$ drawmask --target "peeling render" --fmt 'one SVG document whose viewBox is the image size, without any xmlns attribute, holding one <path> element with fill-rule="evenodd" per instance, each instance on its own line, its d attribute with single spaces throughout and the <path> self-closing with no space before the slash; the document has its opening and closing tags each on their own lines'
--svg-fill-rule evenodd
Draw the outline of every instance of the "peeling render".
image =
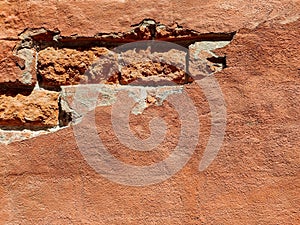
<svg viewBox="0 0 300 225">
<path fill-rule="evenodd" d="M 182 85 L 178 86 L 160 86 L 156 87 L 146 86 L 132 86 L 128 85 L 124 86 L 119 85 L 89 84 L 91 85 L 86 85 L 66 86 L 62 87 L 60 103 L 63 111 L 68 115 L 76 115 L 72 122 L 75 124 L 80 122 L 82 117 L 88 112 L 92 110 L 96 107 L 110 106 L 114 104 L 117 98 L 118 94 L 126 92 L 130 98 L 132 98 L 136 103 L 134 107 L 131 112 L 136 115 L 142 114 L 145 109 L 150 105 L 161 106 L 168 96 L 179 93 L 182 93 L 184 88 Z M 85 108 L 81 111 L 74 111 L 72 106 L 74 98 L 76 98 L 76 101 L 81 103 Z M 95 94 L 92 96 L 97 96 L 97 102 L 90 98 L 86 97 L 87 89 Z"/>
<path fill-rule="evenodd" d="M 123 33 L 99 33 L 91 37 L 86 37 L 74 35 L 68 37 L 60 35 L 60 31 L 56 30 L 51 31 L 44 28 L 32 29 L 27 29 L 18 36 L 21 40 L 14 50 L 17 59 L 16 64 L 23 72 L 21 83 L 29 86 L 28 93 L 29 97 L 32 91 L 46 91 L 55 93 L 59 92 L 57 107 L 52 113 L 58 114 L 56 123 L 51 127 L 41 126 L 39 121 L 27 121 L 18 127 L 10 127 L 6 125 L 10 121 L 5 121 L 5 114 L 0 115 L 0 139 L 1 143 L 9 143 L 34 137 L 51 132 L 55 132 L 74 123 L 78 123 L 86 112 L 75 112 L 72 107 L 73 100 L 79 89 L 86 84 L 93 85 L 97 90 L 97 94 L 102 97 L 95 105 L 99 107 L 112 105 L 115 101 L 118 94 L 124 91 L 128 91 L 130 96 L 136 103 L 131 112 L 136 115 L 141 114 L 148 106 L 163 104 L 167 97 L 176 93 L 182 93 L 184 85 L 219 71 L 226 67 L 226 58 L 217 56 L 212 50 L 228 45 L 236 33 L 209 33 L 203 34 L 193 30 L 186 29 L 177 24 L 168 27 L 151 19 L 145 19 L 141 23 L 133 25 L 130 31 Z M 150 48 L 137 50 L 131 49 L 119 53 L 114 51 L 116 47 L 142 40 L 166 41 L 184 47 L 185 51 L 178 49 L 160 49 L 154 51 Z M 82 102 L 92 111 L 95 106 L 87 98 L 81 97 Z M 9 89 L 14 94 L 18 94 L 19 89 Z M 37 76 L 37 83 L 32 82 L 33 76 Z"/>
<path fill-rule="evenodd" d="M 36 137 L 42 135 L 46 135 L 50 133 L 56 132 L 59 130 L 63 129 L 63 127 L 58 126 L 51 128 L 50 128 L 43 130 L 36 130 L 38 131 L 26 129 L 20 130 L 6 130 L 0 129 L 0 143 L 7 144 L 14 143 L 12 142 L 20 141 Z"/>
</svg>

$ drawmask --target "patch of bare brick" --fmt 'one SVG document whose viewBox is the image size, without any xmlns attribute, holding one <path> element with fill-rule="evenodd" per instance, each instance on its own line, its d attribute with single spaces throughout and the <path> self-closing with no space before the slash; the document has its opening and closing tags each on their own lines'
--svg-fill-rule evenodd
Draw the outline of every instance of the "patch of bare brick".
<svg viewBox="0 0 300 225">
<path fill-rule="evenodd" d="M 200 77 L 219 71 L 224 68 L 226 61 L 225 56 L 219 57 L 211 51 L 224 46 L 231 41 L 235 33 L 200 33 L 196 31 L 184 28 L 176 24 L 170 27 L 164 25 L 151 19 L 145 19 L 127 32 L 111 33 L 98 33 L 93 36 L 62 36 L 58 30 L 48 30 L 44 28 L 35 29 L 31 28 L 27 29 L 19 35 L 20 41 L 2 41 L 3 54 L 0 69 L 1 75 L 0 79 L 2 108 L 0 112 L 0 126 L 7 133 L 10 129 L 13 133 L 23 129 L 35 131 L 68 126 L 72 120 L 71 111 L 72 113 L 70 98 L 65 98 L 65 91 L 61 92 L 61 87 L 82 84 L 127 85 L 129 84 L 154 86 L 175 85 L 182 85 L 190 83 L 196 78 L 184 71 L 197 70 L 197 76 L 201 70 Z M 159 49 L 156 53 L 150 48 L 137 50 L 131 49 L 121 52 L 115 52 L 116 47 L 129 43 L 145 40 L 167 41 L 183 47 L 187 51 L 180 49 Z M 147 100 L 138 100 L 143 102 L 141 106 L 145 104 Z M 24 132 L 24 137 L 32 137 Z M 126 64 L 120 68 L 120 63 Z M 216 62 L 210 59 L 217 58 Z"/>
<path fill-rule="evenodd" d="M 0 128 L 11 129 L 22 129 L 26 128 L 34 130 L 37 129 L 45 129 L 50 127 L 54 127 L 58 125 L 58 113 L 59 115 L 58 101 L 59 93 L 43 90 L 33 90 L 29 95 L 25 95 L 21 93 L 15 94 L 4 94 L 0 95 Z"/>
</svg>

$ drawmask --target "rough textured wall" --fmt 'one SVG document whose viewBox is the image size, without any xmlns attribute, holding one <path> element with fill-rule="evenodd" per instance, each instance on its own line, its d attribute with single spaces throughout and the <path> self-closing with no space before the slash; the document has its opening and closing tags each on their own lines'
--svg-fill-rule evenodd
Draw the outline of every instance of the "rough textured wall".
<svg viewBox="0 0 300 225">
<path fill-rule="evenodd" d="M 299 1 L 192 1 L 103 1 L 0 1 L 0 224 L 299 224 L 299 199 L 300 97 L 300 59 L 299 55 L 300 35 L 300 5 Z M 185 166 L 170 178 L 156 184 L 141 186 L 119 184 L 95 171 L 80 150 L 73 122 L 83 116 L 75 113 L 71 103 L 76 96 L 76 88 L 79 83 L 103 84 L 95 112 L 96 131 L 110 153 L 120 161 L 140 167 L 158 162 L 169 156 L 178 143 L 181 136 L 180 116 L 162 94 L 171 95 L 184 92 L 192 99 L 198 115 L 200 133 L 195 150 Z M 133 151 L 117 137 L 110 119 L 118 93 L 130 90 L 135 97 L 134 85 L 137 80 L 137 87 L 150 85 L 143 96 L 139 96 L 135 101 L 128 119 L 132 133 L 143 140 L 151 135 L 151 119 L 155 116 L 163 118 L 167 124 L 167 131 L 160 145 L 156 146 L 153 152 Z M 222 145 L 216 157 L 203 172 L 198 169 L 214 124 L 209 103 L 196 81 L 204 79 L 206 75 L 216 77 L 226 102 L 226 131 Z M 114 47 L 140 40 L 156 40 L 167 41 L 188 49 L 188 53 L 178 49 L 162 52 L 152 52 L 154 63 L 140 63 L 141 58 L 132 50 L 122 52 L 122 57 L 129 60 L 121 70 L 117 60 L 121 56 L 111 51 Z M 197 76 L 190 76 L 184 71 L 188 66 L 190 71 L 203 71 Z M 84 142 L 86 148 L 93 148 L 94 142 Z M 184 54 L 190 55 L 183 61 L 175 61 Z M 146 56 L 150 53 L 145 49 L 142 55 Z M 117 120 L 123 122 L 121 112 Z M 192 131 L 192 124 L 186 131 Z M 200 67 L 197 56 L 201 58 Z"/>
</svg>

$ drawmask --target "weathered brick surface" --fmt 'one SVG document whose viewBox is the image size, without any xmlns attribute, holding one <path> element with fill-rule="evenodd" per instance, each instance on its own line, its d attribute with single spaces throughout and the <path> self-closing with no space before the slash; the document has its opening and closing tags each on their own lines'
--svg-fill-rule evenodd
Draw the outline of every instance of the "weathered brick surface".
<svg viewBox="0 0 300 225">
<path fill-rule="evenodd" d="M 0 95 L 0 127 L 4 127 L 7 129 L 11 128 L 12 129 L 30 128 L 31 129 L 44 129 L 49 127 L 53 127 L 58 125 L 58 96 L 59 94 L 55 92 L 45 91 L 33 91 L 28 95 L 20 94 L 12 95 L 8 94 L 4 94 Z"/>
<path fill-rule="evenodd" d="M 103 83 L 111 81 L 117 82 L 115 77 L 116 73 L 114 72 L 115 63 L 116 59 L 113 54 L 109 52 L 106 48 L 93 48 L 89 50 L 83 50 L 81 51 L 73 49 L 55 49 L 51 47 L 43 50 L 39 52 L 38 63 L 38 67 L 41 78 L 41 84 L 45 86 L 50 86 L 58 87 L 61 85 L 75 85 L 81 83 Z M 97 65 L 98 72 L 94 74 L 88 73 L 88 70 L 93 63 Z M 110 72 L 112 75 L 108 76 Z"/>
<path fill-rule="evenodd" d="M 79 49 L 48 47 L 40 51 L 38 57 L 38 70 L 40 77 L 40 85 L 47 87 L 58 87 L 62 85 L 72 85 L 90 83 L 110 83 L 127 85 L 136 82 L 133 84 L 164 84 L 182 84 L 192 82 L 194 78 L 200 78 L 221 70 L 224 66 L 221 61 L 217 62 L 208 61 L 212 57 L 218 58 L 218 56 L 212 52 L 215 48 L 220 48 L 230 43 L 230 41 L 208 41 L 200 42 L 200 38 L 206 38 L 195 32 L 189 31 L 182 28 L 173 28 L 158 24 L 156 28 L 155 38 L 159 38 L 160 27 L 164 27 L 167 32 L 164 37 L 171 40 L 178 39 L 188 40 L 193 37 L 195 39 L 189 43 L 196 43 L 190 46 L 182 42 L 169 43 L 158 41 L 150 47 L 150 42 L 131 42 L 112 49 L 112 51 L 105 48 L 94 47 L 86 49 Z M 151 29 L 151 24 L 144 25 L 147 21 L 130 31 L 116 36 L 115 42 L 119 41 L 119 37 L 123 41 L 131 41 L 139 38 L 143 40 L 151 40 L 151 36 L 144 30 Z M 73 48 L 80 43 L 80 40 L 73 40 Z M 223 38 L 230 39 L 234 34 L 226 34 Z M 212 38 L 221 34 L 211 34 Z M 136 30 L 142 31 L 139 34 Z M 187 45 L 186 48 L 180 45 Z M 99 40 L 95 38 L 94 42 Z M 72 43 L 72 40 L 67 41 Z M 188 51 L 190 52 L 187 58 Z"/>
<path fill-rule="evenodd" d="M 14 51 L 15 46 L 20 42 L 18 41 L 8 41 L 0 40 L 0 85 L 4 84 L 17 87 L 19 85 L 24 86 L 34 86 L 36 82 L 36 74 L 35 67 L 36 59 L 35 61 L 36 54 L 34 50 L 30 49 L 23 49 L 20 51 Z"/>
<path fill-rule="evenodd" d="M 135 85 L 139 82 L 150 83 L 148 82 L 157 83 L 168 82 L 172 84 L 182 84 L 193 81 L 190 79 L 186 79 L 184 70 L 186 65 L 186 52 L 173 49 L 163 53 L 155 53 L 151 54 L 148 50 L 135 51 L 135 45 L 132 43 L 131 50 L 125 51 L 120 54 L 110 51 L 105 48 L 92 48 L 89 50 L 78 50 L 63 48 L 64 49 L 47 48 L 39 52 L 38 63 L 38 68 L 41 79 L 40 84 L 47 87 L 58 87 L 61 85 L 72 85 L 90 83 L 100 83 L 129 84 L 135 81 Z"/>
</svg>

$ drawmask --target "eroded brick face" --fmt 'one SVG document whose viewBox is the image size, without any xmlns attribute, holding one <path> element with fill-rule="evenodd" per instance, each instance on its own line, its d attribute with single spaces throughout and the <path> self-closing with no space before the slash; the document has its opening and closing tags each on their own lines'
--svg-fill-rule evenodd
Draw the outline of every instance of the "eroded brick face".
<svg viewBox="0 0 300 225">
<path fill-rule="evenodd" d="M 54 49 L 53 47 L 49 47 L 39 52 L 38 62 L 39 74 L 40 75 L 42 84 L 46 86 L 50 86 L 58 87 L 62 85 L 72 85 L 88 83 L 95 83 L 98 79 L 98 83 L 104 83 L 107 79 L 100 77 L 106 75 L 100 72 L 99 70 L 98 77 L 94 77 L 94 78 L 87 73 L 87 71 L 92 64 L 96 62 L 100 59 L 106 59 L 109 64 L 108 66 L 107 64 L 108 70 L 110 65 L 112 70 L 113 68 L 114 58 L 109 56 L 109 50 L 105 48 L 93 48 L 89 50 L 83 51 L 85 50 L 67 49 L 68 48 L 60 49 Z"/>
<path fill-rule="evenodd" d="M 0 127 L 7 129 L 25 129 L 23 128 L 32 129 L 43 129 L 51 127 L 54 127 L 58 125 L 58 115 L 59 111 L 58 102 L 59 93 L 44 90 L 42 91 L 38 90 L 36 91 L 32 91 L 29 95 L 20 93 L 15 95 L 4 94 L 0 95 Z"/>
<path fill-rule="evenodd" d="M 129 50 L 121 54 L 111 51 L 106 48 L 92 48 L 89 50 L 83 50 L 47 48 L 39 52 L 38 65 L 41 82 L 42 86 L 55 87 L 69 85 L 88 84 L 119 84 L 126 85 L 138 80 L 141 82 L 153 81 L 151 82 L 173 82 L 173 84 L 184 84 L 192 81 L 192 78 L 186 80 L 185 63 L 185 52 L 174 50 L 162 53 L 152 53 L 146 50 L 141 52 L 137 52 Z M 124 64 L 120 70 L 120 64 Z"/>
</svg>

